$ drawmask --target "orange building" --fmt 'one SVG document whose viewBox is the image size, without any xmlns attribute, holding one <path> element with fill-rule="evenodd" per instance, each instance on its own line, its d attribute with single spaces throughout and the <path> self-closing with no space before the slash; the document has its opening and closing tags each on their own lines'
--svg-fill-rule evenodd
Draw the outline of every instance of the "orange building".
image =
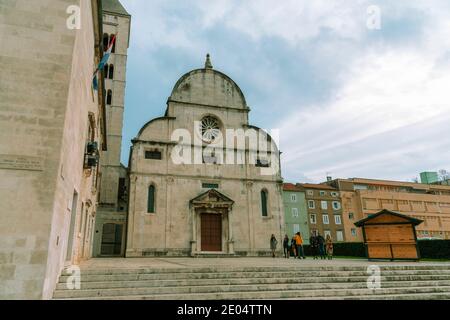
<svg viewBox="0 0 450 320">
<path fill-rule="evenodd" d="M 351 179 L 337 179 L 325 183 L 339 190 L 340 195 L 342 202 L 342 216 L 345 233 L 345 238 L 347 242 L 362 242 L 363 238 L 360 230 L 354 226 L 354 223 L 380 211 L 386 209 L 404 214 L 425 221 L 417 227 L 417 235 L 418 239 L 430 238 L 441 239 L 450 239 L 450 186 L 442 185 L 435 185 L 395 181 L 365 179 L 359 178 L 353 178 Z"/>
</svg>

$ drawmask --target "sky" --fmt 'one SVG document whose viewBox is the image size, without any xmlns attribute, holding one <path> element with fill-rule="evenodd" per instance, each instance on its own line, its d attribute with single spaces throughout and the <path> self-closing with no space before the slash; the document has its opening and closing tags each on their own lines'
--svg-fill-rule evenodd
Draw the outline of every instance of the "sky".
<svg viewBox="0 0 450 320">
<path fill-rule="evenodd" d="M 334 178 L 360 177 L 410 181 L 422 172 L 450 168 L 450 0 L 371 1 L 319 0 L 249 0 L 245 1 L 225 0 L 203 1 L 161 0 L 120 0 L 132 16 L 131 40 L 128 56 L 122 161 L 127 164 L 131 141 L 148 120 L 164 115 L 167 100 L 177 80 L 188 71 L 203 67 L 206 53 L 210 53 L 214 68 L 229 75 L 241 88 L 251 109 L 250 123 L 262 128 L 279 130 L 282 176 L 286 182 L 323 182 L 328 174 Z"/>
</svg>

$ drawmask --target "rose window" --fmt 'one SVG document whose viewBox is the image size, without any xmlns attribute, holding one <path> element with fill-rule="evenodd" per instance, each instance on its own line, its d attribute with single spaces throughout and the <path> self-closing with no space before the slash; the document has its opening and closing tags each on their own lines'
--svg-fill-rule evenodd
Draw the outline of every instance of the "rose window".
<svg viewBox="0 0 450 320">
<path fill-rule="evenodd" d="M 219 137 L 220 133 L 220 126 L 219 122 L 216 118 L 209 116 L 206 117 L 201 120 L 201 131 L 202 137 L 205 142 L 213 142 Z"/>
</svg>

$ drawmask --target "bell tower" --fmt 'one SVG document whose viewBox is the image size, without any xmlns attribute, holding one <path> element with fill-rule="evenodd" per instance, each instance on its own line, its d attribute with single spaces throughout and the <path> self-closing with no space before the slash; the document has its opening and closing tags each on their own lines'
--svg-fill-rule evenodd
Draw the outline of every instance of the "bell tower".
<svg viewBox="0 0 450 320">
<path fill-rule="evenodd" d="M 114 37 L 115 39 L 112 53 L 103 71 L 105 82 L 106 115 L 107 137 L 107 151 L 103 152 L 101 159 L 101 178 L 99 202 L 96 218 L 94 241 L 93 256 L 120 256 L 124 254 L 124 231 L 126 227 L 127 197 L 127 168 L 120 163 L 121 156 L 123 119 L 125 104 L 126 70 L 130 35 L 131 17 L 119 0 L 102 0 L 103 18 L 103 49 L 106 50 Z"/>
</svg>

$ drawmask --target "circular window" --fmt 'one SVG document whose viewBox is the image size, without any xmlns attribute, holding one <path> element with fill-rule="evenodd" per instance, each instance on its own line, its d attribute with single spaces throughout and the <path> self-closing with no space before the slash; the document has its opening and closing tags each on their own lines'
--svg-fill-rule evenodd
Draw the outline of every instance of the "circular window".
<svg viewBox="0 0 450 320">
<path fill-rule="evenodd" d="M 206 142 L 213 142 L 219 137 L 220 133 L 220 125 L 219 121 L 215 117 L 209 116 L 202 118 L 201 125 L 201 129 L 202 139 Z"/>
</svg>

